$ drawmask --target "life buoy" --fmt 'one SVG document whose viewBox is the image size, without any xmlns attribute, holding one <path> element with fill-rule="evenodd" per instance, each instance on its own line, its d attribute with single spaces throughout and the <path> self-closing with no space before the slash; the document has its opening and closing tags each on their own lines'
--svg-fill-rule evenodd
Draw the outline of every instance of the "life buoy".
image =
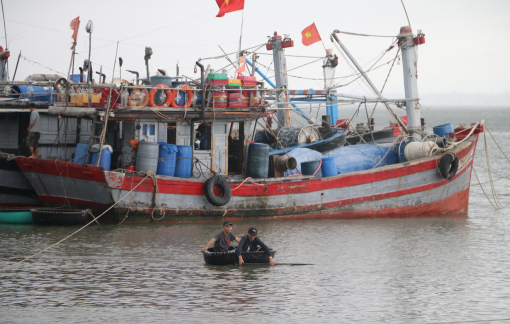
<svg viewBox="0 0 510 324">
<path fill-rule="evenodd" d="M 230 201 L 231 197 L 231 189 L 229 184 L 226 179 L 218 175 L 215 175 L 207 180 L 204 185 L 204 193 L 207 200 L 213 205 L 218 206 L 222 206 L 226 204 Z M 221 196 L 216 195 L 214 191 L 215 186 L 220 186 L 220 192 L 222 192 Z"/>
<path fill-rule="evenodd" d="M 172 103 L 172 107 L 177 108 L 183 107 L 186 108 L 190 107 L 192 103 L 193 99 L 193 92 L 189 86 L 187 85 L 179 85 L 179 87 L 172 92 L 173 98 Z M 185 90 L 188 97 L 188 99 L 186 103 L 182 106 L 180 106 L 176 103 L 175 99 L 177 96 L 179 89 Z"/>
<path fill-rule="evenodd" d="M 440 174 L 443 179 L 448 180 L 452 180 L 455 175 L 456 175 L 459 165 L 459 160 L 456 154 L 452 153 L 448 153 L 441 157 L 438 168 Z"/>
<path fill-rule="evenodd" d="M 149 101 L 149 93 L 145 87 L 137 86 L 135 86 L 129 96 L 128 101 L 128 106 L 133 107 L 133 106 L 137 106 L 144 107 L 148 105 Z M 144 93 L 145 95 L 143 101 L 142 100 L 140 104 L 135 104 L 134 99 L 134 95 L 139 96 L 138 92 Z"/>
<path fill-rule="evenodd" d="M 173 100 L 173 93 L 169 87 L 167 85 L 163 84 L 157 84 L 151 91 L 149 97 L 149 103 L 151 107 L 163 108 L 168 107 L 169 107 Z M 165 91 L 166 95 L 166 100 L 164 104 L 159 106 L 155 104 L 154 99 L 155 96 L 159 90 L 161 90 Z"/>
</svg>

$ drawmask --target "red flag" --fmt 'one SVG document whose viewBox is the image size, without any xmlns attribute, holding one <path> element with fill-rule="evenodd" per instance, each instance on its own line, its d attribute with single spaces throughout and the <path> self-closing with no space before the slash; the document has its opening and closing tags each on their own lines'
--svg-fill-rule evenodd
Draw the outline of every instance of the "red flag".
<svg viewBox="0 0 510 324">
<path fill-rule="evenodd" d="M 306 46 L 308 46 L 312 44 L 321 40 L 321 38 L 317 29 L 315 25 L 315 23 L 313 23 L 313 24 L 304 29 L 301 34 L 302 34 L 302 43 Z"/>
<path fill-rule="evenodd" d="M 78 15 L 78 17 L 72 20 L 70 24 L 70 27 L 74 32 L 72 36 L 72 37 L 76 43 L 77 39 L 77 36 L 80 22 Z"/>
<path fill-rule="evenodd" d="M 219 11 L 216 17 L 222 17 L 227 13 L 245 9 L 244 8 L 244 0 L 216 0 L 217 3 L 220 10 Z"/>
<path fill-rule="evenodd" d="M 245 64 L 242 64 L 237 70 L 236 68 L 236 73 L 240 73 L 245 72 Z"/>
</svg>

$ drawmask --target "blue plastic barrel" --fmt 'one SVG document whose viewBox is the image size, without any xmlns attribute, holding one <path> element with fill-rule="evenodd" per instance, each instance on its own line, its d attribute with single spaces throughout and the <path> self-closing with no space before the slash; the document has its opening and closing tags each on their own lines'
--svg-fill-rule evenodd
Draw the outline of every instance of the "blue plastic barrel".
<svg viewBox="0 0 510 324">
<path fill-rule="evenodd" d="M 185 91 L 178 91 L 177 94 L 178 98 L 176 98 L 176 102 L 178 106 L 183 106 L 185 103 L 186 95 Z M 172 82 L 172 87 L 175 88 L 182 84 L 185 84 L 185 82 Z"/>
<path fill-rule="evenodd" d="M 404 153 L 405 152 L 405 148 L 410 141 L 406 141 L 408 142 L 402 142 L 397 144 L 397 152 L 398 150 L 397 157 L 397 162 L 400 163 L 407 162 L 407 160 Z"/>
<path fill-rule="evenodd" d="M 448 134 L 454 132 L 454 129 L 452 123 L 448 123 L 446 124 L 445 124 L 433 127 L 433 133 L 438 136 L 441 137 L 443 137 Z"/>
<path fill-rule="evenodd" d="M 164 84 L 168 86 L 168 87 L 172 87 L 172 77 L 168 76 L 157 75 L 155 76 L 151 76 L 150 80 L 151 82 L 151 86 L 155 86 L 160 84 Z"/>
<path fill-rule="evenodd" d="M 320 167 L 320 160 L 316 161 L 312 161 L 306 162 L 301 163 L 301 169 L 302 175 L 313 175 L 315 172 L 315 177 L 320 178 L 322 177 L 322 171 Z"/>
<path fill-rule="evenodd" d="M 269 162 L 269 145 L 265 144 L 257 143 L 251 143 L 248 148 L 247 161 L 247 165 L 246 169 L 247 177 L 258 178 L 268 178 Z"/>
<path fill-rule="evenodd" d="M 177 145 L 178 152 L 177 153 L 177 160 L 175 170 L 175 176 L 178 177 L 189 178 L 191 174 L 192 164 L 192 147 L 184 145 Z"/>
<path fill-rule="evenodd" d="M 178 150 L 177 145 L 170 144 L 163 142 L 158 142 L 159 146 L 159 154 L 157 170 L 157 174 L 159 175 L 174 176 L 175 174 L 177 158 L 177 154 Z"/>
<path fill-rule="evenodd" d="M 29 94 L 28 91 L 29 86 L 16 85 L 11 87 L 11 95 L 8 96 L 11 98 L 29 98 L 33 101 L 49 101 L 53 102 L 57 101 L 56 94 L 56 90 L 46 90 L 45 88 L 36 86 L 32 86 L 32 95 Z M 53 98 L 50 97 L 53 96 Z"/>
<path fill-rule="evenodd" d="M 332 157 L 322 158 L 322 164 L 321 168 L 322 176 L 325 177 L 335 176 L 338 175 L 338 172 L 335 160 Z"/>
<path fill-rule="evenodd" d="M 86 164 L 87 153 L 89 145 L 87 144 L 78 143 L 76 147 L 75 155 L 74 156 L 73 163 Z"/>
<path fill-rule="evenodd" d="M 110 170 L 111 158 L 111 154 L 108 148 L 104 148 L 102 151 L 99 166 L 103 168 L 104 170 L 108 171 Z M 98 150 L 91 153 L 91 165 L 95 165 L 97 161 Z"/>
<path fill-rule="evenodd" d="M 80 83 L 80 74 L 72 74 L 74 75 L 70 75 L 69 80 L 73 81 L 75 83 Z M 85 73 L 83 76 L 83 82 L 87 82 L 87 76 Z"/>
</svg>

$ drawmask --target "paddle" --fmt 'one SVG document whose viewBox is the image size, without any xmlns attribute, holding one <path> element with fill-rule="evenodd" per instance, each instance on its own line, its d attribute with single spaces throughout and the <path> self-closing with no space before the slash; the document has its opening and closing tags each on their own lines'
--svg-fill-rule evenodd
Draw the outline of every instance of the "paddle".
<svg viewBox="0 0 510 324">
<path fill-rule="evenodd" d="M 277 265 L 283 265 L 298 266 L 309 265 L 313 265 L 315 264 L 305 263 L 275 263 L 275 267 Z M 244 263 L 243 266 L 246 265 L 270 265 L 267 263 Z"/>
</svg>

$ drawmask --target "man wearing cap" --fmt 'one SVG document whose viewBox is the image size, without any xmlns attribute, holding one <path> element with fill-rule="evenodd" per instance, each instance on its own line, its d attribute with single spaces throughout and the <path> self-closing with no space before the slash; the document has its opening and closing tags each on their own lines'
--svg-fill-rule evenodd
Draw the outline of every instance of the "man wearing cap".
<svg viewBox="0 0 510 324">
<path fill-rule="evenodd" d="M 228 252 L 230 244 L 230 242 L 235 240 L 236 242 L 240 242 L 240 239 L 233 235 L 231 232 L 233 224 L 229 221 L 223 221 L 223 231 L 220 232 L 213 237 L 202 250 L 207 250 L 214 243 L 214 252 Z"/>
<path fill-rule="evenodd" d="M 236 249 L 236 253 L 239 259 L 239 265 L 242 266 L 244 262 L 242 257 L 242 253 L 248 251 L 256 251 L 258 250 L 257 246 L 260 246 L 266 253 L 270 255 L 269 258 L 269 263 L 272 267 L 275 264 L 270 254 L 270 250 L 257 236 L 257 229 L 251 226 L 248 230 L 248 235 L 243 236 L 240 241 Z"/>
</svg>

